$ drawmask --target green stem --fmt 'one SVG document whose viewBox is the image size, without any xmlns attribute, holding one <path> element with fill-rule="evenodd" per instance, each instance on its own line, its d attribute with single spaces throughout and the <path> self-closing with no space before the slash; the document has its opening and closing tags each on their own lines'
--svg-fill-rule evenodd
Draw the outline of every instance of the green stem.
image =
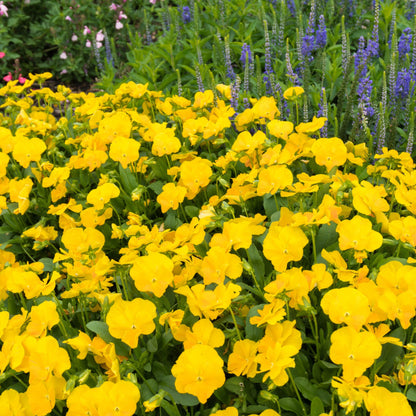
<svg viewBox="0 0 416 416">
<path fill-rule="evenodd" d="M 241 341 L 242 340 L 241 335 L 239 331 L 235 316 L 232 310 L 231 306 L 228 308 L 232 317 L 233 322 L 235 326 L 238 338 Z"/>
<path fill-rule="evenodd" d="M 301 406 L 303 415 L 306 416 L 307 416 L 307 413 L 300 395 L 299 391 L 297 387 L 290 369 L 287 369 L 288 375 L 295 392 L 296 395 Z"/>
</svg>

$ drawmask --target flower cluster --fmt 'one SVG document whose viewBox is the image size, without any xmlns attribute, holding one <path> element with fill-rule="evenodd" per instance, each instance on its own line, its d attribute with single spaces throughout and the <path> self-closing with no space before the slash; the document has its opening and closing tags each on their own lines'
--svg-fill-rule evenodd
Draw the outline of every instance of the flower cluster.
<svg viewBox="0 0 416 416">
<path fill-rule="evenodd" d="M 220 85 L 190 97 L 170 96 L 133 82 L 123 84 L 112 94 L 73 93 L 67 87 L 33 89 L 34 83 L 46 80 L 51 74 L 32 75 L 22 86 L 13 80 L 0 90 L 4 111 L 0 131 L 0 205 L 2 221 L 0 255 L 0 408 L 4 414 L 43 416 L 50 414 L 130 415 L 158 410 L 163 414 L 180 415 L 203 403 L 217 416 L 245 414 L 277 416 L 289 408 L 300 414 L 348 414 L 362 407 L 372 415 L 413 414 L 406 395 L 416 384 L 415 348 L 416 300 L 416 198 L 415 165 L 409 154 L 386 149 L 373 159 L 365 144 L 345 143 L 337 137 L 323 138 L 319 133 L 327 120 L 322 116 L 302 123 L 282 119 L 274 97 L 261 97 L 236 116 L 231 104 L 230 86 Z M 305 92 L 301 87 L 292 87 L 282 95 L 291 104 Z"/>
</svg>

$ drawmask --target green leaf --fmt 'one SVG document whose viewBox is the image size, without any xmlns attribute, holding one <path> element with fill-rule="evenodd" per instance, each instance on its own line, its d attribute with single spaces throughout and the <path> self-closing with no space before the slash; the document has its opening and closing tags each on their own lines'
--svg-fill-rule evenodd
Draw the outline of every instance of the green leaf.
<svg viewBox="0 0 416 416">
<path fill-rule="evenodd" d="M 416 387 L 413 386 L 409 388 L 406 394 L 406 396 L 409 401 L 416 402 Z"/>
<path fill-rule="evenodd" d="M 117 339 L 112 336 L 109 332 L 108 326 L 105 322 L 99 321 L 91 321 L 86 324 L 87 328 L 99 336 L 107 343 L 114 343 L 117 354 L 123 356 L 129 356 L 130 350 L 129 346 Z"/>
<path fill-rule="evenodd" d="M 54 264 L 52 259 L 50 258 L 42 258 L 38 261 L 42 263 L 43 263 L 44 267 L 44 271 L 47 272 L 52 272 L 54 269 Z"/>
<path fill-rule="evenodd" d="M 122 184 L 124 189 L 127 193 L 131 193 L 138 185 L 137 179 L 136 178 L 134 174 L 128 168 L 124 169 L 120 163 L 119 168 L 120 180 Z"/>
<path fill-rule="evenodd" d="M 316 247 L 317 253 L 321 253 L 322 249 L 327 248 L 338 240 L 338 234 L 336 231 L 337 224 L 333 222 L 329 224 L 323 224 L 319 229 L 316 235 Z"/>
<path fill-rule="evenodd" d="M 324 413 L 325 410 L 322 402 L 320 398 L 318 397 L 314 397 L 311 402 L 310 416 L 318 416 L 323 413 Z"/>
<path fill-rule="evenodd" d="M 154 353 L 157 352 L 158 348 L 158 344 L 156 336 L 154 336 L 148 340 L 147 343 L 147 349 L 150 353 Z"/>
<path fill-rule="evenodd" d="M 249 262 L 252 267 L 254 271 L 254 273 L 258 283 L 259 283 L 260 287 L 264 287 L 264 277 L 265 273 L 264 258 L 260 254 L 254 243 L 253 242 L 247 251 L 249 259 Z"/>
<path fill-rule="evenodd" d="M 188 206 L 188 204 L 185 208 L 185 211 L 188 216 L 192 218 L 194 217 L 198 217 L 199 213 L 199 208 L 195 206 L 192 205 Z"/>
<path fill-rule="evenodd" d="M 260 304 L 262 305 L 257 305 L 251 308 L 246 317 L 246 321 L 245 328 L 246 338 L 250 339 L 254 341 L 257 341 L 261 339 L 264 333 L 263 329 L 260 328 L 255 325 L 250 324 L 250 318 L 254 316 L 258 316 L 258 315 L 257 311 L 265 306 L 264 304 Z"/>
<path fill-rule="evenodd" d="M 176 390 L 175 383 L 175 379 L 173 375 L 169 375 L 162 378 L 159 383 L 160 388 L 164 390 L 170 394 L 165 398 L 173 400 L 177 404 L 185 406 L 194 406 L 199 404 L 199 400 L 194 396 L 190 394 L 186 394 L 180 393 Z"/>
<path fill-rule="evenodd" d="M 303 410 L 301 405 L 297 399 L 289 397 L 286 397 L 279 400 L 279 403 L 282 409 L 285 410 L 295 413 L 295 415 L 299 415 L 303 414 Z"/>
</svg>

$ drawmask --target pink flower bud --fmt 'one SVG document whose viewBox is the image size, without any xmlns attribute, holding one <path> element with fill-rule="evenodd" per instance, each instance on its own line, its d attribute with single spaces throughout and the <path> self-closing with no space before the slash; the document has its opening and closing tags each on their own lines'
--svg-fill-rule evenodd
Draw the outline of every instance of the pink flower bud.
<svg viewBox="0 0 416 416">
<path fill-rule="evenodd" d="M 11 72 L 9 72 L 7 76 L 3 77 L 3 80 L 7 82 L 10 82 L 13 78 Z"/>
</svg>

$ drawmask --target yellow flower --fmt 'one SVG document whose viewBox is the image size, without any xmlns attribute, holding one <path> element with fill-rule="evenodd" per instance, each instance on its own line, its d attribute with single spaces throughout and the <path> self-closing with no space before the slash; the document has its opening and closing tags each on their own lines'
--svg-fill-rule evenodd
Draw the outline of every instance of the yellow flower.
<svg viewBox="0 0 416 416">
<path fill-rule="evenodd" d="M 284 91 L 283 96 L 286 100 L 290 100 L 291 101 L 295 100 L 299 97 L 305 92 L 303 88 L 298 86 L 294 87 L 290 87 Z"/>
<path fill-rule="evenodd" d="M 142 292 L 150 292 L 160 298 L 164 293 L 173 280 L 173 273 L 174 263 L 170 258 L 163 254 L 155 252 L 151 252 L 146 256 L 140 256 L 135 260 L 131 269 L 130 274 L 133 279 L 137 289 Z"/>
<path fill-rule="evenodd" d="M 373 216 L 379 212 L 385 212 L 389 210 L 389 203 L 383 198 L 388 195 L 384 187 L 385 186 L 373 186 L 369 181 L 363 181 L 352 190 L 353 200 L 353 205 L 356 210 L 360 213 L 366 215 Z"/>
<path fill-rule="evenodd" d="M 178 210 L 179 204 L 183 202 L 188 189 L 182 186 L 179 186 L 173 183 L 169 182 L 163 186 L 162 191 L 157 197 L 157 201 L 161 206 L 162 213 L 166 213 L 169 209 Z"/>
<path fill-rule="evenodd" d="M 304 233 L 299 227 L 285 226 L 280 226 L 277 222 L 273 222 L 270 227 L 269 231 L 263 243 L 263 252 L 266 258 L 270 260 L 277 271 L 282 272 L 286 270 L 287 264 L 291 261 L 298 261 L 302 259 L 304 247 L 308 244 L 308 239 Z"/>
<path fill-rule="evenodd" d="M 190 161 L 184 161 L 180 167 L 180 180 L 179 185 L 186 187 L 188 191 L 186 196 L 190 199 L 194 198 L 200 190 L 202 188 L 206 186 L 210 183 L 210 178 L 212 174 L 211 164 L 213 164 L 208 160 L 197 157 Z"/>
<path fill-rule="evenodd" d="M 219 284 L 223 283 L 226 276 L 232 279 L 236 279 L 241 275 L 243 270 L 241 260 L 237 255 L 229 253 L 223 247 L 217 246 L 213 246 L 207 253 L 207 254 L 203 259 L 200 266 L 199 274 L 203 277 L 205 286 L 214 283 Z"/>
<path fill-rule="evenodd" d="M 228 364 L 227 368 L 228 372 L 233 374 L 237 376 L 244 375 L 250 378 L 254 377 L 257 373 L 257 362 L 255 361 L 257 350 L 257 343 L 249 339 L 246 339 L 237 341 L 234 345 L 233 350 L 228 359 Z"/>
<path fill-rule="evenodd" d="M 318 139 L 312 144 L 311 150 L 315 158 L 316 163 L 321 166 L 326 166 L 328 173 L 333 168 L 337 166 L 342 166 L 346 162 L 347 156 L 347 149 L 345 145 L 341 139 L 335 137 L 331 138 L 324 138 Z M 321 127 L 318 126 L 316 130 Z"/>
<path fill-rule="evenodd" d="M 256 360 L 261 366 L 259 372 L 265 372 L 263 379 L 264 383 L 269 377 L 276 386 L 283 386 L 288 380 L 286 369 L 291 367 L 295 367 L 295 362 L 293 356 L 299 352 L 302 344 L 301 335 L 299 331 L 294 328 L 295 322 L 287 321 L 273 325 L 267 325 L 265 335 L 258 343 L 258 353 Z"/>
<path fill-rule="evenodd" d="M 413 415 L 412 409 L 408 402 L 406 396 L 399 392 L 392 392 L 383 387 L 375 386 L 370 389 L 365 400 L 366 409 L 370 412 L 370 416 L 388 416 L 392 415 L 409 416 Z"/>
<path fill-rule="evenodd" d="M 120 189 L 114 184 L 109 182 L 101 185 L 97 186 L 97 188 L 90 191 L 87 196 L 87 202 L 94 206 L 95 210 L 99 211 L 103 209 L 105 204 L 109 202 L 112 199 L 118 197 L 120 193 Z"/>
<path fill-rule="evenodd" d="M 29 195 L 32 189 L 33 185 L 32 180 L 28 177 L 21 180 L 15 179 L 10 180 L 9 185 L 9 193 L 10 201 L 18 203 L 18 207 L 12 212 L 15 214 L 19 214 L 23 215 L 28 209 L 30 204 Z"/>
<path fill-rule="evenodd" d="M 360 330 L 363 325 L 367 323 L 368 318 L 370 315 L 370 310 L 368 298 L 358 290 L 352 287 L 346 287 L 338 289 L 332 289 L 324 295 L 321 301 L 322 310 L 330 317 L 331 321 L 337 324 L 344 323 L 352 327 L 356 330 Z"/>
<path fill-rule="evenodd" d="M 293 123 L 289 121 L 275 120 L 271 120 L 267 125 L 269 131 L 273 136 L 287 140 L 288 136 L 293 132 L 294 127 Z"/>
<path fill-rule="evenodd" d="M 140 143 L 136 140 L 127 137 L 117 136 L 111 143 L 109 153 L 109 155 L 112 160 L 120 162 L 120 163 L 125 170 L 130 163 L 136 162 L 139 158 Z"/>
<path fill-rule="evenodd" d="M 201 403 L 205 403 L 215 390 L 222 386 L 225 381 L 225 375 L 223 369 L 223 361 L 215 350 L 215 349 L 207 345 L 202 345 L 198 344 L 186 350 L 181 354 L 172 368 L 172 373 L 175 378 L 175 387 L 179 393 L 188 393 L 196 396 Z"/>
<path fill-rule="evenodd" d="M 98 415 L 115 416 L 131 416 L 136 412 L 137 404 L 140 399 L 140 392 L 138 387 L 131 382 L 125 380 L 121 380 L 114 383 L 106 380 L 102 385 L 97 388 L 96 395 L 98 403 L 97 407 Z"/>
<path fill-rule="evenodd" d="M 42 154 L 46 149 L 46 145 L 44 141 L 36 137 L 31 139 L 24 137 L 18 137 L 18 138 L 13 149 L 13 157 L 23 168 L 27 168 L 32 161 L 39 162 Z"/>
<path fill-rule="evenodd" d="M 370 220 L 357 215 L 350 220 L 345 220 L 340 222 L 335 230 L 339 233 L 339 246 L 341 250 L 353 249 L 357 251 L 374 251 L 381 247 L 383 240 L 382 235 L 372 229 L 372 224 Z"/>
<path fill-rule="evenodd" d="M 280 112 L 277 107 L 275 99 L 272 95 L 271 97 L 262 97 L 253 105 L 252 110 L 256 117 L 257 118 L 266 118 L 271 120 L 280 115 Z"/>
<path fill-rule="evenodd" d="M 257 195 L 262 196 L 268 193 L 273 195 L 279 190 L 281 190 L 293 184 L 293 175 L 291 171 L 285 166 L 281 165 L 274 165 L 261 169 L 259 175 L 258 180 L 257 191 Z"/>
<path fill-rule="evenodd" d="M 204 317 L 212 320 L 217 318 L 223 311 L 229 307 L 233 299 L 237 297 L 241 291 L 241 287 L 228 281 L 227 285 L 221 284 L 216 286 L 215 290 L 207 290 L 203 284 L 197 284 L 191 287 L 187 286 L 183 286 L 174 291 L 187 297 L 187 303 L 191 312 L 195 316 Z"/>
<path fill-rule="evenodd" d="M 219 329 L 214 327 L 211 321 L 207 319 L 201 319 L 194 324 L 191 331 L 187 331 L 186 335 L 186 339 L 184 341 L 184 348 L 185 350 L 190 348 L 197 344 L 208 345 L 214 348 L 220 347 L 224 344 L 225 340 L 225 336 L 223 332 Z"/>
<path fill-rule="evenodd" d="M 358 332 L 352 326 L 347 326 L 334 331 L 331 336 L 331 345 L 329 353 L 331 360 L 336 364 L 341 364 L 343 368 L 343 376 L 345 380 L 351 380 L 362 375 L 367 368 L 369 368 L 380 355 L 382 347 L 379 341 L 373 333 L 369 332 Z"/>
<path fill-rule="evenodd" d="M 324 117 L 316 118 L 314 115 L 312 122 L 309 122 L 301 123 L 295 128 L 298 134 L 299 133 L 313 133 L 322 128 L 327 120 L 328 119 Z M 318 139 L 321 140 L 333 140 L 331 139 Z"/>
<path fill-rule="evenodd" d="M 151 301 L 138 298 L 131 301 L 117 300 L 110 309 L 106 318 L 106 322 L 108 325 L 110 334 L 116 338 L 120 339 L 132 348 L 136 348 L 138 343 L 139 336 L 143 334 L 147 335 L 153 332 L 155 328 L 154 318 L 156 317 L 156 307 Z"/>
</svg>

